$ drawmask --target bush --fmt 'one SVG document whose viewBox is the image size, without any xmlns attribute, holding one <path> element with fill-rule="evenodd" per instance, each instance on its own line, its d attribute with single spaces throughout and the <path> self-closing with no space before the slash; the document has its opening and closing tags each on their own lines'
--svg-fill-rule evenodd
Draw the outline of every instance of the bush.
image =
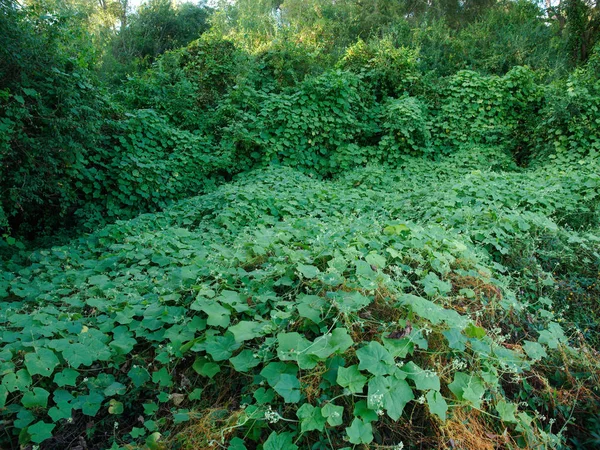
<svg viewBox="0 0 600 450">
<path fill-rule="evenodd" d="M 76 184 L 85 196 L 83 206 L 76 215 L 90 226 L 133 217 L 139 213 L 160 210 L 175 200 L 204 192 L 219 182 L 232 164 L 231 155 L 217 150 L 204 138 L 172 126 L 152 110 L 140 110 L 129 114 L 126 120 L 112 122 L 112 134 L 104 145 L 91 155 Z"/>
<path fill-rule="evenodd" d="M 419 81 L 419 73 L 417 69 L 418 53 L 414 50 L 403 47 L 395 47 L 390 38 L 375 40 L 366 43 L 361 40 L 347 49 L 343 57 L 338 64 L 338 67 L 356 74 L 371 87 L 379 98 L 384 98 L 388 96 L 398 97 L 407 92 L 414 92 Z"/>
</svg>

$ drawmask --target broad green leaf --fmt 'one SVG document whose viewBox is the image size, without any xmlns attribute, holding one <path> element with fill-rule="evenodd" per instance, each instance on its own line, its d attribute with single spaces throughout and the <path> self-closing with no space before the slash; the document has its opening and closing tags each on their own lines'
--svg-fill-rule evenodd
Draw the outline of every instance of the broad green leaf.
<svg viewBox="0 0 600 450">
<path fill-rule="evenodd" d="M 124 408 L 123 403 L 120 402 L 112 398 L 109 402 L 109 406 L 108 410 L 109 414 L 116 415 L 122 414 L 124 410 Z"/>
<path fill-rule="evenodd" d="M 228 330 L 229 332 L 233 333 L 235 341 L 239 343 L 256 338 L 256 337 L 260 336 L 260 323 L 253 321 L 241 321 L 234 325 L 229 327 Z"/>
<path fill-rule="evenodd" d="M 34 387 L 32 391 L 25 392 L 22 398 L 21 403 L 27 408 L 46 408 L 48 403 L 48 399 L 50 394 L 47 390 L 38 387 Z"/>
<path fill-rule="evenodd" d="M 333 299 L 333 304 L 337 307 L 340 312 L 348 314 L 357 312 L 371 303 L 372 300 L 356 291 L 351 292 L 336 292 L 335 295 L 331 295 Z"/>
<path fill-rule="evenodd" d="M 373 440 L 373 432 L 371 423 L 364 423 L 361 419 L 355 418 L 352 422 L 351 426 L 345 429 L 348 437 L 349 442 L 356 445 L 361 444 L 370 444 Z"/>
<path fill-rule="evenodd" d="M 448 340 L 448 344 L 450 348 L 455 350 L 464 351 L 466 347 L 467 339 L 461 332 L 458 328 L 452 328 L 442 333 L 446 338 Z"/>
<path fill-rule="evenodd" d="M 382 345 L 375 341 L 371 341 L 365 346 L 357 350 L 356 354 L 360 362 L 358 367 L 362 370 L 366 370 L 375 375 L 382 375 L 390 373 L 395 370 L 395 363 L 394 359 L 391 355 Z"/>
<path fill-rule="evenodd" d="M 80 402 L 83 414 L 94 417 L 100 409 L 104 398 L 100 393 L 93 391 L 87 395 L 81 396 L 76 399 Z"/>
<path fill-rule="evenodd" d="M 447 386 L 459 400 L 466 400 L 473 404 L 473 407 L 480 408 L 481 404 L 481 399 L 485 391 L 484 381 L 478 376 L 461 372 L 456 372 L 455 374 L 454 381 Z"/>
<path fill-rule="evenodd" d="M 405 372 L 408 379 L 413 380 L 417 389 L 424 391 L 427 390 L 431 390 L 440 391 L 440 379 L 434 372 L 423 369 L 411 361 L 402 366 L 401 371 Z"/>
<path fill-rule="evenodd" d="M 280 375 L 279 379 L 273 387 L 276 392 L 283 397 L 285 403 L 296 403 L 300 401 L 301 396 L 300 387 L 300 383 L 296 376 L 289 374 L 285 373 Z"/>
<path fill-rule="evenodd" d="M 355 403 L 353 414 L 354 416 L 360 418 L 365 422 L 370 422 L 379 420 L 379 415 L 378 417 L 377 412 L 369 408 L 368 408 L 366 400 L 361 400 Z"/>
<path fill-rule="evenodd" d="M 209 378 L 213 378 L 216 374 L 220 372 L 221 369 L 219 365 L 211 361 L 204 357 L 198 357 L 195 361 L 192 367 L 199 375 L 205 376 Z"/>
<path fill-rule="evenodd" d="M 229 445 L 226 450 L 247 450 L 247 448 L 245 445 L 243 440 L 237 437 L 234 437 L 234 438 L 230 440 Z"/>
<path fill-rule="evenodd" d="M 501 399 L 496 405 L 496 409 L 499 414 L 502 421 L 512 423 L 517 423 L 518 421 L 515 415 L 517 412 L 517 405 L 513 403 L 509 403 Z"/>
<path fill-rule="evenodd" d="M 301 273 L 304 278 L 310 279 L 314 278 L 319 274 L 319 270 L 316 266 L 300 264 L 297 266 L 297 270 Z"/>
<path fill-rule="evenodd" d="M 556 349 L 560 343 L 565 343 L 568 341 L 561 326 L 557 322 L 552 322 L 548 325 L 548 329 L 541 331 L 538 340 L 539 344 L 545 344 L 552 349 Z"/>
<path fill-rule="evenodd" d="M 131 379 L 134 386 L 136 387 L 140 387 L 150 380 L 151 376 L 145 368 L 138 366 L 134 365 L 129 371 L 127 375 Z"/>
<path fill-rule="evenodd" d="M 476 326 L 475 324 L 471 322 L 465 329 L 464 331 L 467 337 L 481 339 L 486 336 L 486 330 L 481 327 Z"/>
<path fill-rule="evenodd" d="M 31 436 L 31 441 L 37 444 L 41 443 L 47 439 L 52 438 L 52 432 L 56 425 L 54 424 L 49 424 L 42 421 L 39 421 L 34 424 L 29 426 L 27 429 L 28 434 Z"/>
<path fill-rule="evenodd" d="M 188 399 L 192 401 L 196 401 L 201 399 L 202 394 L 203 390 L 202 388 L 196 388 L 188 395 Z"/>
<path fill-rule="evenodd" d="M 189 307 L 193 310 L 201 311 L 208 315 L 207 324 L 211 326 L 216 326 L 225 328 L 229 326 L 231 311 L 223 306 L 216 300 L 207 298 L 199 295 L 194 303 Z"/>
<path fill-rule="evenodd" d="M 353 365 L 347 368 L 341 367 L 338 370 L 337 379 L 337 383 L 341 386 L 347 388 L 350 392 L 354 393 L 358 393 L 362 392 L 363 388 L 368 378 L 362 375 L 357 365 Z"/>
<path fill-rule="evenodd" d="M 4 376 L 2 380 L 2 386 L 4 386 L 8 392 L 20 391 L 22 392 L 27 390 L 32 383 L 32 379 L 28 372 L 23 369 L 21 369 L 14 373 L 9 373 Z"/>
<path fill-rule="evenodd" d="M 67 368 L 60 372 L 54 375 L 54 381 L 59 387 L 70 386 L 76 386 L 76 381 L 79 375 L 79 372 L 71 368 Z"/>
<path fill-rule="evenodd" d="M 80 367 L 81 365 L 86 366 L 90 366 L 94 361 L 93 353 L 84 345 L 80 343 L 73 343 L 63 350 L 62 354 L 64 358 L 72 367 L 76 369 Z"/>
<path fill-rule="evenodd" d="M 421 282 L 424 288 L 425 293 L 430 297 L 434 297 L 438 295 L 445 295 L 449 293 L 452 289 L 452 284 L 448 282 L 442 280 L 434 273 L 430 271 Z"/>
<path fill-rule="evenodd" d="M 406 404 L 415 398 L 412 390 L 406 381 L 392 377 L 376 376 L 369 381 L 368 386 L 368 391 L 367 406 L 375 410 L 384 408 L 391 419 L 398 420 L 401 415 Z"/>
<path fill-rule="evenodd" d="M 54 352 L 48 349 L 42 348 L 33 353 L 29 353 L 25 355 L 25 365 L 30 375 L 41 375 L 48 377 L 51 375 L 55 367 L 59 365 L 59 361 Z"/>
<path fill-rule="evenodd" d="M 343 419 L 344 407 L 336 405 L 332 403 L 326 403 L 321 410 L 321 414 L 326 418 L 329 425 L 333 427 L 337 426 L 342 425 Z"/>
<path fill-rule="evenodd" d="M 307 318 L 317 324 L 321 323 L 322 317 L 327 310 L 327 304 L 325 300 L 321 297 L 314 295 L 300 295 L 297 300 L 298 302 L 297 308 L 300 316 L 301 317 Z"/>
<path fill-rule="evenodd" d="M 369 253 L 365 258 L 365 259 L 370 265 L 375 267 L 379 269 L 384 269 L 386 266 L 386 258 L 383 256 L 376 253 Z"/>
<path fill-rule="evenodd" d="M 152 382 L 162 387 L 169 387 L 173 385 L 173 381 L 171 375 L 165 367 L 164 367 L 152 373 Z"/>
<path fill-rule="evenodd" d="M 306 432 L 314 430 L 323 431 L 326 423 L 326 418 L 323 416 L 321 408 L 315 407 L 305 402 L 296 412 L 297 416 L 300 420 L 301 428 L 301 432 Z"/>
<path fill-rule="evenodd" d="M 297 375 L 298 369 L 296 365 L 280 362 L 271 362 L 261 370 L 260 375 L 267 379 L 268 384 L 273 387 L 279 380 L 283 374 Z"/>
<path fill-rule="evenodd" d="M 256 358 L 251 350 L 246 349 L 241 352 L 236 356 L 229 359 L 232 364 L 235 370 L 239 372 L 247 372 L 251 369 L 259 365 L 261 361 L 257 356 Z"/>
<path fill-rule="evenodd" d="M 297 450 L 298 448 L 293 442 L 293 436 L 290 432 L 286 432 L 279 434 L 273 431 L 263 445 L 263 450 Z"/>
<path fill-rule="evenodd" d="M 524 341 L 523 348 L 527 355 L 534 360 L 539 360 L 548 356 L 545 349 L 540 343 L 529 341 Z"/>
<path fill-rule="evenodd" d="M 440 392 L 432 390 L 432 391 L 427 392 L 426 397 L 427 402 L 430 412 L 438 416 L 442 421 L 446 421 L 446 415 L 448 408 L 447 404 Z"/>
<path fill-rule="evenodd" d="M 210 354 L 214 361 L 223 361 L 228 359 L 232 356 L 233 352 L 239 348 L 241 344 L 237 342 L 232 333 L 227 333 L 222 336 L 211 336 L 207 338 L 205 345 L 206 352 Z"/>
</svg>

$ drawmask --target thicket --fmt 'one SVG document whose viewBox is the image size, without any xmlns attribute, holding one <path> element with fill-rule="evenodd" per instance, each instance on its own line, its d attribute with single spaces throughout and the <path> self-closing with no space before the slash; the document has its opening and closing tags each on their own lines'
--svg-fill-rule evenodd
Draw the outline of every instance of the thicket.
<svg viewBox="0 0 600 450">
<path fill-rule="evenodd" d="M 410 3 L 390 0 L 225 1 L 214 8 L 153 0 L 131 14 L 124 2 L 0 2 L 0 417 L 3 429 L 0 447 L 177 448 L 281 449 L 312 448 L 594 448 L 600 444 L 599 352 L 600 338 L 600 208 L 600 52 L 597 4 L 569 0 L 547 10 L 524 0 Z"/>
</svg>

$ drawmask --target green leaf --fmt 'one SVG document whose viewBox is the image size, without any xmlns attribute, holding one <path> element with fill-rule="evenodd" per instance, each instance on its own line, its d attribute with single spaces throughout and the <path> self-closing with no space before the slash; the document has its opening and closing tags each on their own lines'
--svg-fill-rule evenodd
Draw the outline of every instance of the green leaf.
<svg viewBox="0 0 600 450">
<path fill-rule="evenodd" d="M 350 426 L 345 429 L 350 443 L 357 445 L 358 444 L 370 444 L 373 440 L 373 433 L 371 424 L 363 422 L 361 419 L 355 418 Z"/>
<path fill-rule="evenodd" d="M 143 428 L 137 427 L 133 427 L 129 434 L 130 434 L 133 439 L 137 439 L 145 435 L 147 433 L 146 432 Z"/>
<path fill-rule="evenodd" d="M 39 421 L 34 424 L 28 427 L 27 430 L 28 433 L 31 437 L 31 441 L 37 444 L 41 443 L 47 439 L 52 438 L 52 432 L 56 425 L 54 424 L 49 424 L 42 421 Z"/>
<path fill-rule="evenodd" d="M 52 350 L 42 348 L 33 353 L 29 353 L 25 355 L 25 365 L 30 375 L 42 375 L 48 377 L 51 375 L 55 367 L 59 365 L 59 360 Z"/>
<path fill-rule="evenodd" d="M 228 330 L 229 332 L 233 333 L 235 341 L 239 343 L 243 342 L 247 340 L 251 340 L 259 336 L 260 336 L 260 323 L 253 321 L 241 321 L 234 325 L 229 327 Z"/>
<path fill-rule="evenodd" d="M 94 355 L 89 350 L 86 346 L 80 343 L 73 343 L 63 350 L 62 354 L 64 358 L 73 368 L 77 369 L 82 365 L 86 366 L 90 366 L 94 361 Z"/>
<path fill-rule="evenodd" d="M 519 423 L 516 417 L 517 409 L 517 405 L 513 403 L 509 403 L 501 399 L 496 405 L 496 409 L 499 414 L 502 421 L 512 423 Z"/>
<path fill-rule="evenodd" d="M 72 417 L 73 406 L 67 402 L 57 402 L 56 406 L 49 409 L 47 414 L 52 418 L 53 422 L 57 422 L 60 420 L 68 419 Z"/>
<path fill-rule="evenodd" d="M 467 337 L 481 339 L 486 336 L 486 332 L 484 328 L 476 326 L 475 324 L 471 322 L 465 329 L 464 331 Z"/>
<path fill-rule="evenodd" d="M 446 421 L 446 415 L 448 408 L 447 404 L 440 392 L 434 391 L 433 390 L 426 393 L 426 398 L 429 409 L 431 413 L 437 415 L 442 421 Z"/>
<path fill-rule="evenodd" d="M 293 442 L 293 436 L 290 432 L 286 432 L 279 434 L 273 431 L 263 445 L 263 450 L 297 450 L 298 448 Z"/>
<path fill-rule="evenodd" d="M 325 426 L 326 420 L 322 413 L 321 409 L 313 406 L 305 402 L 296 412 L 297 416 L 300 420 L 301 426 L 301 432 L 306 432 L 314 430 L 323 431 Z"/>
<path fill-rule="evenodd" d="M 207 314 L 207 324 L 211 326 L 217 326 L 225 328 L 229 326 L 231 311 L 220 304 L 217 300 L 209 299 L 199 295 L 194 303 L 189 307 L 193 310 L 201 311 Z"/>
<path fill-rule="evenodd" d="M 253 352 L 246 349 L 241 352 L 237 356 L 233 357 L 229 360 L 232 364 L 235 370 L 239 372 L 247 372 L 251 369 L 259 365 L 261 361 L 258 357 L 255 358 Z"/>
<path fill-rule="evenodd" d="M 196 401 L 201 399 L 202 394 L 203 390 L 202 388 L 196 388 L 188 395 L 188 399 L 192 401 Z"/>
<path fill-rule="evenodd" d="M 360 292 L 354 291 L 349 293 L 347 292 L 336 292 L 335 295 L 332 295 L 334 304 L 340 312 L 347 314 L 357 312 L 371 303 L 371 299 L 363 295 Z"/>
<path fill-rule="evenodd" d="M 426 276 L 421 282 L 423 285 L 425 293 L 429 296 L 432 297 L 439 295 L 445 295 L 452 291 L 452 284 L 448 282 L 442 281 L 435 273 L 431 272 L 426 275 Z"/>
<path fill-rule="evenodd" d="M 0 409 L 2 409 L 5 407 L 8 396 L 9 393 L 7 389 L 4 385 L 0 385 Z"/>
<path fill-rule="evenodd" d="M 368 408 L 366 400 L 361 400 L 355 403 L 353 414 L 354 416 L 360 418 L 366 422 L 370 422 L 379 420 L 379 417 L 375 411 L 369 408 Z"/>
<path fill-rule="evenodd" d="M 387 411 L 388 416 L 394 420 L 398 420 L 401 415 L 406 404 L 415 398 L 412 390 L 406 381 L 392 377 L 376 376 L 369 381 L 368 386 L 368 391 L 367 406 L 375 410 L 383 408 Z"/>
<path fill-rule="evenodd" d="M 454 381 L 447 386 L 459 400 L 465 400 L 473 404 L 473 407 L 480 408 L 481 404 L 481 399 L 485 392 L 485 388 L 483 380 L 477 376 L 460 372 L 455 373 Z"/>
<path fill-rule="evenodd" d="M 173 414 L 174 424 L 178 424 L 190 420 L 190 417 L 189 410 L 181 409 L 182 410 L 177 410 L 177 412 Z"/>
<path fill-rule="evenodd" d="M 401 371 L 406 373 L 407 378 L 413 380 L 417 389 L 424 391 L 427 390 L 433 390 L 440 391 L 440 379 L 435 373 L 427 370 L 424 370 L 411 361 L 402 366 Z"/>
<path fill-rule="evenodd" d="M 341 386 L 348 389 L 352 393 L 361 393 L 367 380 L 367 379 L 359 370 L 357 365 L 353 365 L 347 368 L 341 367 L 338 370 L 337 379 L 337 383 Z"/>
<path fill-rule="evenodd" d="M 127 375 L 132 381 L 135 387 L 140 387 L 144 385 L 148 381 L 152 378 L 146 369 L 142 367 L 134 365 L 129 371 Z"/>
<path fill-rule="evenodd" d="M 391 355 L 382 345 L 375 341 L 371 341 L 365 346 L 357 350 L 356 354 L 360 362 L 358 367 L 362 370 L 366 370 L 375 375 L 382 375 L 390 373 L 395 369 L 395 364 L 394 359 Z"/>
<path fill-rule="evenodd" d="M 227 333 L 222 336 L 211 336 L 207 338 L 205 346 L 206 352 L 210 354 L 214 361 L 223 361 L 228 359 L 232 356 L 233 352 L 239 348 L 241 344 L 237 342 L 232 333 Z"/>
<path fill-rule="evenodd" d="M 370 265 L 375 267 L 379 269 L 384 269 L 386 266 L 386 258 L 383 256 L 376 253 L 369 253 L 365 258 L 365 259 Z"/>
<path fill-rule="evenodd" d="M 109 406 L 108 410 L 109 414 L 116 415 L 122 414 L 124 410 L 124 408 L 123 403 L 120 402 L 112 398 L 109 402 Z"/>
<path fill-rule="evenodd" d="M 79 372 L 71 368 L 67 368 L 60 372 L 54 375 L 54 381 L 59 387 L 70 386 L 76 386 L 76 381 L 79 375 Z"/>
<path fill-rule="evenodd" d="M 198 357 L 195 361 L 192 367 L 197 373 L 201 375 L 209 378 L 213 378 L 216 374 L 220 372 L 221 369 L 219 365 L 215 363 L 210 361 L 204 357 Z"/>
<path fill-rule="evenodd" d="M 328 403 L 323 406 L 321 410 L 321 414 L 326 418 L 329 425 L 333 427 L 337 426 L 342 425 L 343 419 L 344 407 L 336 405 L 332 403 Z"/>
<path fill-rule="evenodd" d="M 435 325 L 445 322 L 447 324 L 452 327 L 463 329 L 467 326 L 467 319 L 452 309 L 446 309 L 438 305 L 431 301 L 409 294 L 403 294 L 399 300 L 401 305 L 410 306 L 413 312 L 419 316 L 428 320 Z"/>
<path fill-rule="evenodd" d="M 297 366 L 281 362 L 272 362 L 265 366 L 260 373 L 260 375 L 267 379 L 268 384 L 273 387 L 280 379 L 281 375 L 286 374 L 294 375 L 295 376 L 298 371 Z"/>
<path fill-rule="evenodd" d="M 277 349 L 277 354 L 280 360 L 285 361 L 298 361 L 298 360 L 302 354 L 306 355 L 305 350 L 312 344 L 303 336 L 296 332 L 288 333 L 282 332 L 277 335 L 278 346 Z M 300 367 L 303 368 L 312 368 L 316 363 L 316 361 L 312 367 Z"/>
<path fill-rule="evenodd" d="M 461 332 L 458 328 L 452 328 L 442 333 L 446 338 L 448 340 L 448 344 L 450 348 L 455 350 L 464 351 L 466 347 L 467 339 Z"/>
<path fill-rule="evenodd" d="M 152 416 L 153 415 L 158 411 L 159 407 L 159 406 L 154 403 L 147 403 L 149 404 L 144 404 L 142 405 L 144 409 L 144 414 L 148 416 Z"/>
<path fill-rule="evenodd" d="M 545 344 L 552 349 L 556 349 L 560 343 L 567 343 L 568 341 L 561 326 L 555 322 L 551 322 L 548 326 L 548 330 L 541 331 L 538 340 L 539 344 Z"/>
<path fill-rule="evenodd" d="M 118 382 L 114 382 L 109 385 L 109 386 L 105 388 L 103 394 L 107 397 L 113 396 L 116 395 L 124 395 L 126 391 L 126 387 L 122 384 Z"/>
<path fill-rule="evenodd" d="M 229 443 L 227 450 L 247 450 L 247 448 L 245 445 L 243 440 L 237 437 L 234 437 Z"/>
<path fill-rule="evenodd" d="M 82 410 L 83 414 L 94 417 L 97 414 L 101 407 L 104 397 L 97 392 L 93 391 L 87 395 L 81 396 L 77 398 L 81 403 Z"/>
<path fill-rule="evenodd" d="M 300 383 L 296 376 L 289 374 L 285 373 L 280 376 L 278 381 L 273 387 L 276 392 L 283 397 L 285 403 L 299 403 L 301 396 L 300 387 Z"/>
<path fill-rule="evenodd" d="M 528 341 L 524 341 L 523 348 L 526 353 L 531 359 L 535 360 L 539 360 L 548 356 L 544 347 L 540 344 L 536 342 Z"/>
<path fill-rule="evenodd" d="M 162 387 L 169 387 L 173 385 L 173 381 L 171 375 L 165 367 L 162 368 L 152 373 L 152 379 L 153 383 L 157 384 Z"/>
<path fill-rule="evenodd" d="M 32 379 L 28 372 L 23 369 L 21 369 L 15 373 L 9 373 L 4 376 L 2 380 L 2 386 L 4 386 L 8 392 L 20 391 L 22 392 L 27 390 L 32 383 Z"/>
<path fill-rule="evenodd" d="M 274 398 L 275 394 L 274 390 L 270 389 L 271 388 L 267 389 L 261 387 L 255 391 L 253 395 L 259 405 L 268 404 L 272 402 Z"/>
<path fill-rule="evenodd" d="M 298 303 L 297 307 L 300 317 L 307 318 L 317 324 L 322 323 L 322 316 L 326 311 L 327 304 L 323 298 L 315 295 L 307 295 L 303 294 L 303 295 L 298 296 Z"/>
<path fill-rule="evenodd" d="M 42 408 L 47 408 L 48 400 L 50 393 L 46 390 L 42 388 L 36 387 L 31 391 L 27 392 L 23 395 L 21 402 L 26 408 L 33 408 L 37 407 Z"/>
<path fill-rule="evenodd" d="M 297 266 L 297 270 L 301 273 L 304 278 L 310 279 L 314 278 L 319 274 L 319 270 L 316 266 L 300 264 Z"/>
</svg>

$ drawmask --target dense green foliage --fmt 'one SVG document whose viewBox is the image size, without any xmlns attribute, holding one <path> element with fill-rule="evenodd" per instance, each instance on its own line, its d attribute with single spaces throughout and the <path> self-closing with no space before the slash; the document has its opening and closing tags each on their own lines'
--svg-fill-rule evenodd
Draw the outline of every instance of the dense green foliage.
<svg viewBox="0 0 600 450">
<path fill-rule="evenodd" d="M 385 0 L 241 0 L 208 6 L 153 0 L 132 11 L 126 1 L 0 0 L 0 448 L 298 449 L 421 448 L 591 449 L 600 446 L 600 56 L 598 3 L 570 0 L 546 9 L 524 0 L 492 2 L 487 0 L 412 2 Z"/>
</svg>

